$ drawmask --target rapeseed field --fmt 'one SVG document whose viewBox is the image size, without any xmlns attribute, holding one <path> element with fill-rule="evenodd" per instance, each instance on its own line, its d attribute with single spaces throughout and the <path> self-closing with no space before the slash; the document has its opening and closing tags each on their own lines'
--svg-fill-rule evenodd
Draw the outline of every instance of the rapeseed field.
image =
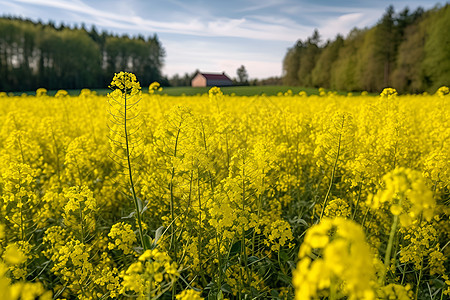
<svg viewBox="0 0 450 300">
<path fill-rule="evenodd" d="M 363 93 L 344 96 L 322 90 L 320 95 L 286 93 L 275 96 L 227 96 L 215 87 L 202 96 L 165 96 L 154 92 L 161 88 L 154 82 L 144 94 L 134 74 L 122 72 L 114 75 L 109 96 L 99 96 L 85 88 L 76 98 L 61 90 L 53 97 L 47 96 L 45 89 L 39 89 L 35 96 L 0 96 L 0 299 L 370 299 L 447 299 L 450 292 L 449 263 L 450 208 L 449 204 L 450 162 L 449 89 L 443 86 L 435 94 L 400 95 L 393 89 L 386 89 L 377 97 Z"/>
</svg>

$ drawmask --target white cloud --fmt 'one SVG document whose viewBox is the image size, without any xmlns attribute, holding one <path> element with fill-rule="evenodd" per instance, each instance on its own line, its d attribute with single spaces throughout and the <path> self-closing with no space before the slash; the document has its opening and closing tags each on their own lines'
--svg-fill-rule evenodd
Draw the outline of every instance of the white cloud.
<svg viewBox="0 0 450 300">
<path fill-rule="evenodd" d="M 329 18 L 324 20 L 319 27 L 319 31 L 324 38 L 332 39 L 339 33 L 345 35 L 349 32 L 355 27 L 362 28 L 373 25 L 378 20 L 380 16 L 376 16 L 367 12 L 362 11 L 357 13 L 350 13 L 342 15 L 336 18 Z"/>
<path fill-rule="evenodd" d="M 39 6 L 45 6 L 55 8 L 57 8 L 69 11 L 82 12 L 86 10 L 90 11 L 94 10 L 93 9 L 81 1 L 79 0 L 67 0 L 63 1 L 53 0 L 13 0 L 16 2 L 29 4 Z"/>
<path fill-rule="evenodd" d="M 265 9 L 276 6 L 280 7 L 284 6 L 285 1 L 277 0 L 267 0 L 265 1 L 256 0 L 252 1 L 248 1 L 255 3 L 250 5 L 236 10 L 238 12 L 244 12 L 255 11 Z"/>
<path fill-rule="evenodd" d="M 145 19 L 139 16 L 131 16 L 108 12 L 96 9 L 79 0 L 64 1 L 50 0 L 14 0 L 17 2 L 44 6 L 61 9 L 67 12 L 77 13 L 84 22 L 94 21 L 97 25 L 111 27 L 118 29 L 135 31 L 138 27 L 140 31 L 151 32 L 157 32 L 174 33 L 199 36 L 224 37 L 234 37 L 265 40 L 280 41 L 295 41 L 297 36 L 305 29 L 303 26 L 291 23 L 287 25 L 282 24 L 279 22 L 273 23 L 260 21 L 256 19 L 251 20 L 244 18 L 215 18 L 210 16 L 208 20 L 194 17 L 187 18 L 183 21 L 157 21 Z"/>
<path fill-rule="evenodd" d="M 184 16 L 187 14 L 201 16 L 210 16 L 213 14 L 211 10 L 206 6 L 208 5 L 196 5 L 194 4 L 190 1 L 186 1 L 180 0 L 182 1 L 174 0 L 165 0 L 175 5 L 180 9 L 179 11 L 183 12 Z"/>
</svg>

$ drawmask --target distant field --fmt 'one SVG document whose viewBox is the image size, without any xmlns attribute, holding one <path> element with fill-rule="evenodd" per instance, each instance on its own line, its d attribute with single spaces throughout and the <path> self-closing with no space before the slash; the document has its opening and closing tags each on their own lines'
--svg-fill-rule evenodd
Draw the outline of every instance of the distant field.
<svg viewBox="0 0 450 300">
<path fill-rule="evenodd" d="M 314 88 L 291 87 L 289 86 L 232 86 L 230 87 L 221 87 L 222 92 L 225 94 L 233 94 L 240 96 L 249 96 L 265 94 L 268 95 L 275 95 L 280 92 L 284 93 L 290 89 L 294 93 L 299 93 L 300 91 L 304 91 L 308 94 L 319 94 L 318 89 Z M 211 87 L 169 87 L 163 89 L 162 94 L 166 94 L 170 96 L 178 96 L 183 94 L 188 95 L 194 95 L 207 93 Z"/>
<path fill-rule="evenodd" d="M 249 96 L 265 94 L 269 96 L 277 95 L 279 92 L 284 93 L 290 90 L 295 94 L 299 93 L 301 91 L 305 91 L 309 95 L 319 95 L 319 90 L 315 88 L 310 88 L 286 86 L 232 86 L 230 87 L 221 87 L 222 92 L 229 95 L 234 94 L 238 96 Z M 211 87 L 165 87 L 162 92 L 158 92 L 159 94 L 172 96 L 191 95 L 195 95 L 207 93 Z M 93 89 L 100 95 L 105 95 L 111 90 L 107 89 Z M 76 96 L 80 94 L 80 90 L 66 90 L 72 96 Z M 55 90 L 53 91 L 48 91 L 48 95 L 53 96 L 58 92 Z M 35 91 L 24 92 L 29 95 L 34 95 Z M 145 86 L 142 91 L 147 93 L 148 89 Z M 19 95 L 23 92 L 16 92 L 15 95 Z M 346 94 L 346 92 L 337 92 L 340 94 Z"/>
</svg>

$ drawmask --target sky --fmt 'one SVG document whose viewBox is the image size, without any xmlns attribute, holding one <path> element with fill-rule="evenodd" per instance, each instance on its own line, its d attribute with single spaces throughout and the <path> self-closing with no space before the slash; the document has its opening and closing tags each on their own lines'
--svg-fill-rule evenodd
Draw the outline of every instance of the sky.
<svg viewBox="0 0 450 300">
<path fill-rule="evenodd" d="M 166 53 L 163 74 L 170 77 L 176 74 L 192 73 L 197 69 L 203 72 L 224 72 L 231 77 L 236 77 L 236 70 L 244 64 L 250 78 L 265 78 L 282 75 L 282 61 L 288 49 L 299 39 L 306 40 L 317 27 L 323 41 L 334 39 L 337 34 L 347 35 L 353 27 L 363 28 L 374 26 L 391 3 L 398 12 L 407 6 L 413 11 L 420 6 L 427 10 L 438 4 L 443 5 L 446 1 L 361 0 L 342 0 L 338 1 L 328 0 L 161 0 L 90 0 L 0 0 L 0 15 L 11 15 L 46 22 L 51 20 L 57 24 L 63 23 L 69 25 L 84 23 L 87 29 L 95 25 L 98 31 L 105 30 L 111 33 L 148 36 L 157 35 Z"/>
</svg>

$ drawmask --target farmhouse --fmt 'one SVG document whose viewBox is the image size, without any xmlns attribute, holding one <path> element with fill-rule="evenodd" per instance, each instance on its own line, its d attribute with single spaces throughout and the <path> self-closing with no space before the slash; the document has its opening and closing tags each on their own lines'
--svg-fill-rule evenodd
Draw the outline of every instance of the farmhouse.
<svg viewBox="0 0 450 300">
<path fill-rule="evenodd" d="M 191 82 L 192 87 L 196 87 L 217 86 L 229 86 L 234 85 L 232 81 L 224 72 L 220 73 L 206 73 L 198 72 L 194 77 Z"/>
</svg>

